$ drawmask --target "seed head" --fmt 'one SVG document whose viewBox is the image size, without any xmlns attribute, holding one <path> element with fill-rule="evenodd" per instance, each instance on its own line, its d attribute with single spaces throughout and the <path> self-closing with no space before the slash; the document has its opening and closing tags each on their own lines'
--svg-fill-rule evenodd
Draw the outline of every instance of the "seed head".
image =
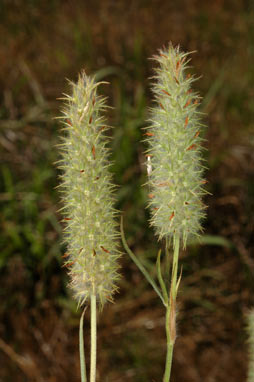
<svg viewBox="0 0 254 382">
<path fill-rule="evenodd" d="M 62 138 L 61 150 L 62 158 L 59 162 L 59 167 L 62 172 L 62 181 L 61 185 L 64 219 L 66 226 L 64 236 L 64 240 L 67 246 L 67 251 L 65 255 L 65 266 L 68 270 L 70 277 L 70 285 L 79 304 L 83 304 L 91 295 L 96 295 L 102 306 L 106 300 L 111 300 L 113 295 L 117 288 L 115 283 L 118 278 L 117 267 L 117 260 L 120 255 L 117 242 L 118 234 L 115 218 L 114 199 L 113 194 L 114 186 L 111 182 L 111 176 L 109 171 L 108 150 L 107 145 L 108 139 L 104 134 L 107 128 L 104 117 L 102 115 L 106 108 L 105 99 L 97 94 L 98 83 L 91 77 L 82 72 L 76 84 L 71 82 L 72 94 L 64 96 L 65 104 L 62 116 L 65 134 Z"/>
<path fill-rule="evenodd" d="M 202 229 L 201 222 L 204 217 L 204 206 L 201 199 L 206 192 L 203 188 L 204 183 L 201 150 L 201 142 L 200 131 L 203 126 L 200 121 L 200 115 L 198 108 L 200 98 L 197 93 L 191 90 L 191 85 L 195 79 L 185 73 L 188 66 L 188 53 L 184 53 L 170 45 L 168 49 L 161 50 L 155 60 L 158 64 L 155 74 L 152 90 L 155 96 L 155 105 L 151 110 L 150 124 L 146 133 L 149 147 L 147 154 L 149 161 L 149 195 L 154 195 L 148 199 L 151 212 L 151 223 L 160 239 L 164 237 L 173 238 L 175 234 L 179 235 L 184 246 L 190 236 L 198 235 Z"/>
</svg>

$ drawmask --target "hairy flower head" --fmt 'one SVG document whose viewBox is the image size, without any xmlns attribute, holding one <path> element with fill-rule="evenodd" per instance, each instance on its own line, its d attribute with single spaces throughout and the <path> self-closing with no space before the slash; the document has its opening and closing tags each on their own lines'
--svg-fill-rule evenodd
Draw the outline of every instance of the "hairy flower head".
<svg viewBox="0 0 254 382">
<path fill-rule="evenodd" d="M 67 251 L 65 255 L 65 266 L 69 269 L 70 285 L 79 304 L 83 304 L 91 295 L 95 295 L 102 305 L 107 300 L 111 300 L 113 293 L 117 290 L 115 283 L 118 278 L 117 267 L 117 259 L 120 254 L 117 248 L 118 244 L 116 240 L 119 236 L 115 219 L 114 199 L 113 195 L 114 187 L 111 182 L 111 175 L 109 171 L 108 150 L 107 146 L 108 140 L 104 133 L 107 128 L 102 114 L 106 108 L 105 99 L 97 94 L 98 83 L 91 77 L 82 72 L 77 83 L 71 83 L 72 94 L 64 96 L 65 104 L 62 116 L 65 134 L 62 138 L 61 151 L 62 157 L 59 167 L 62 171 L 61 182 L 64 219 L 66 225 L 64 239 L 67 246 Z"/>
<path fill-rule="evenodd" d="M 206 193 L 203 187 L 204 183 L 201 150 L 201 142 L 200 131 L 202 127 L 198 106 L 200 97 L 191 88 L 194 78 L 186 73 L 188 66 L 188 53 L 181 52 L 179 47 L 174 48 L 171 44 L 168 49 L 161 50 L 155 59 L 158 64 L 154 77 L 153 90 L 155 97 L 155 105 L 151 110 L 150 124 L 146 132 L 149 148 L 147 152 L 148 166 L 149 204 L 151 212 L 151 223 L 160 239 L 164 237 L 171 238 L 176 234 L 181 238 L 184 247 L 189 236 L 198 235 L 202 229 L 201 221 L 204 217 L 204 206 L 200 198 Z"/>
</svg>

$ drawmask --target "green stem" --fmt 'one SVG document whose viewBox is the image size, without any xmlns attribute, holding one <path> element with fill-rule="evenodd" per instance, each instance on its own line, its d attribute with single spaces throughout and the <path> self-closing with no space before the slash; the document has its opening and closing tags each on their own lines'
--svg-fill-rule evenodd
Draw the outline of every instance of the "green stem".
<svg viewBox="0 0 254 382">
<path fill-rule="evenodd" d="M 174 238 L 174 246 L 173 261 L 171 282 L 170 295 L 166 311 L 165 325 L 167 342 L 167 353 L 166 358 L 165 371 L 163 379 L 163 382 L 169 382 L 170 380 L 173 352 L 176 334 L 176 320 L 175 322 L 176 314 L 176 300 L 178 284 L 177 281 L 178 262 L 179 252 L 179 237 L 177 234 Z"/>
<path fill-rule="evenodd" d="M 96 380 L 96 352 L 97 336 L 97 332 L 96 313 L 97 313 L 96 306 L 96 297 L 95 295 L 91 295 L 91 344 L 90 363 L 90 382 L 95 382 Z"/>
<path fill-rule="evenodd" d="M 180 240 L 178 235 L 175 235 L 174 240 L 174 249 L 173 258 L 172 277 L 171 288 L 173 293 L 173 297 L 174 301 L 176 299 L 177 291 L 176 284 L 177 286 L 177 279 L 178 267 L 179 249 Z"/>
<path fill-rule="evenodd" d="M 165 366 L 165 370 L 163 380 L 163 382 L 168 382 L 170 381 L 171 369 L 172 365 L 173 349 L 174 344 L 171 342 L 170 337 L 170 330 L 169 326 L 170 318 L 170 307 L 169 305 L 166 311 L 166 319 L 165 317 L 166 328 L 167 348 L 166 361 Z"/>
<path fill-rule="evenodd" d="M 81 378 L 81 382 L 87 382 L 86 372 L 85 357 L 84 344 L 83 327 L 84 313 L 85 315 L 86 307 L 83 311 L 83 312 L 80 319 L 79 334 L 79 342 L 80 360 Z"/>
</svg>

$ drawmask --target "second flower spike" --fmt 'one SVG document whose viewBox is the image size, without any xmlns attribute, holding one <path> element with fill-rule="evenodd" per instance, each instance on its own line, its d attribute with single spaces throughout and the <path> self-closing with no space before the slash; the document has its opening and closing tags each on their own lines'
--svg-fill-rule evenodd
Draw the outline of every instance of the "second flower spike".
<svg viewBox="0 0 254 382">
<path fill-rule="evenodd" d="M 151 116 L 150 125 L 145 133 L 149 146 L 147 153 L 148 164 L 149 204 L 151 211 L 151 222 L 160 238 L 174 238 L 177 234 L 184 247 L 189 236 L 198 235 L 201 230 L 201 221 L 204 217 L 204 206 L 201 199 L 206 192 L 203 188 L 204 183 L 203 174 L 200 131 L 202 127 L 198 110 L 199 96 L 191 88 L 194 78 L 186 73 L 188 66 L 188 53 L 182 53 L 178 47 L 174 48 L 171 44 L 168 49 L 161 50 L 155 60 L 159 65 L 155 72 L 153 88 L 156 104 L 151 110 Z"/>
</svg>

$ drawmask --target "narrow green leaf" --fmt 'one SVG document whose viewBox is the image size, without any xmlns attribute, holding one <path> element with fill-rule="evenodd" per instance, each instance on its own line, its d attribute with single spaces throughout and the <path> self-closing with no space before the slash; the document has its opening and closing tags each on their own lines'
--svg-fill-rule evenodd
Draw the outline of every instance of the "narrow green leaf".
<svg viewBox="0 0 254 382">
<path fill-rule="evenodd" d="M 188 245 L 188 246 L 201 244 L 202 245 L 213 245 L 225 247 L 231 249 L 235 248 L 234 247 L 234 244 L 229 240 L 221 236 L 215 235 L 202 235 L 202 236 L 196 239 L 193 239 L 189 240 Z"/>
<path fill-rule="evenodd" d="M 121 223 L 120 227 L 121 231 L 121 237 L 123 245 L 126 251 L 136 265 L 143 274 L 147 280 L 151 285 L 157 294 L 160 298 L 163 303 L 163 304 L 166 308 L 166 305 L 164 301 L 164 299 L 158 287 L 147 271 L 141 263 L 133 252 L 129 248 L 125 238 L 123 227 L 123 218 L 121 215 Z"/>
</svg>

